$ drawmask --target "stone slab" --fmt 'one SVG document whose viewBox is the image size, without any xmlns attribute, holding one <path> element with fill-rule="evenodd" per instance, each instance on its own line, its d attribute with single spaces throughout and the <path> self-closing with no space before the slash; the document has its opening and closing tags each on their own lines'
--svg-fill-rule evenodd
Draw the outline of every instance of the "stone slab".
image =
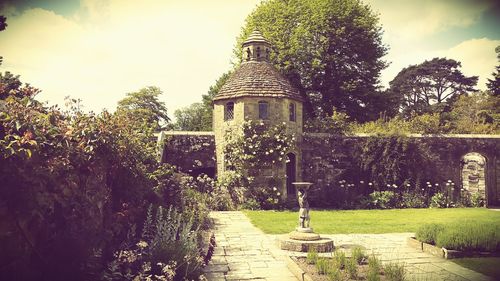
<svg viewBox="0 0 500 281">
<path fill-rule="evenodd" d="M 307 252 L 313 250 L 319 253 L 329 252 L 333 251 L 334 247 L 333 239 L 325 238 L 320 238 L 319 240 L 309 241 L 304 241 L 291 239 L 286 236 L 278 240 L 279 241 L 279 245 L 282 250 L 301 252 Z"/>
</svg>

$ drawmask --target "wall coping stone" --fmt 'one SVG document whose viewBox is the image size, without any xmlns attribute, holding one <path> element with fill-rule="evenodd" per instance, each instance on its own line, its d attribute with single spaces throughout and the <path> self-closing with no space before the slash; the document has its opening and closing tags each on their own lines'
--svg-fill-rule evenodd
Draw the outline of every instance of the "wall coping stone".
<svg viewBox="0 0 500 281">
<path fill-rule="evenodd" d="M 401 134 L 401 136 L 416 138 L 462 138 L 475 139 L 473 138 L 480 139 L 500 139 L 500 135 L 496 134 Z M 319 133 L 303 132 L 304 136 L 323 137 L 355 137 L 391 137 L 388 136 L 370 133 L 358 133 L 346 135 L 341 135 L 326 133 Z"/>
</svg>

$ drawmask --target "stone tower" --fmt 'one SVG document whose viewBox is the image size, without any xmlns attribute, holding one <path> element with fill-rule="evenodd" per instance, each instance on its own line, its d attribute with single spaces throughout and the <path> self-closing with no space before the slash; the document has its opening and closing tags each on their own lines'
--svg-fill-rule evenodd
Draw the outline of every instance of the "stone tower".
<svg viewBox="0 0 500 281">
<path fill-rule="evenodd" d="M 297 139 L 297 147 L 287 153 L 288 160 L 261 172 L 256 181 L 262 181 L 272 178 L 279 183 L 279 187 L 284 197 L 295 194 L 295 189 L 290 183 L 301 179 L 301 157 L 300 144 L 302 139 L 303 121 L 303 100 L 296 89 L 276 70 L 269 60 L 271 49 L 271 45 L 262 35 L 259 31 L 255 31 L 242 43 L 242 52 L 243 56 L 241 64 L 228 79 L 214 99 L 213 124 L 216 148 L 217 170 L 219 174 L 225 170 L 223 149 L 225 132 L 229 129 L 238 127 L 244 120 L 252 120 L 261 121 L 267 124 L 272 125 L 284 123 L 290 133 L 294 133 Z"/>
</svg>

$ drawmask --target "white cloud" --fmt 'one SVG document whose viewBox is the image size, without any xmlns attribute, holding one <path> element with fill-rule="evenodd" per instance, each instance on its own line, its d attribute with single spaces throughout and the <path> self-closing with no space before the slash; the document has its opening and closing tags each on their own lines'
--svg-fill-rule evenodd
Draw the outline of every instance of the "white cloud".
<svg viewBox="0 0 500 281">
<path fill-rule="evenodd" d="M 411 0 L 367 0 L 374 10 L 380 12 L 380 20 L 386 32 L 386 36 L 391 40 L 401 40 L 418 41 L 423 37 L 443 31 L 453 27 L 466 27 L 474 24 L 484 12 L 490 8 L 493 3 L 489 0 L 421 0 L 417 1 Z"/>
<path fill-rule="evenodd" d="M 496 46 L 500 46 L 500 40 L 490 40 L 486 38 L 482 38 L 480 39 L 473 39 L 462 42 L 448 50 L 444 51 L 442 55 L 456 60 L 462 62 L 462 69 L 464 74 L 468 76 L 479 76 L 478 88 L 484 90 L 486 87 L 487 78 L 491 79 L 492 73 L 498 63 L 495 51 Z"/>
<path fill-rule="evenodd" d="M 5 58 L 0 70 L 20 74 L 22 79 L 43 90 L 39 98 L 63 105 L 64 96 L 69 95 L 75 98 L 81 98 L 86 109 L 99 111 L 103 108 L 114 109 L 117 101 L 124 97 L 125 93 L 134 91 L 149 85 L 159 86 L 165 93 L 164 99 L 171 113 L 176 109 L 199 100 L 222 73 L 229 70 L 233 45 L 247 14 L 251 12 L 258 0 L 247 1 L 243 3 L 234 1 L 165 1 L 161 0 L 133 1 L 112 0 L 108 1 L 83 0 L 79 11 L 71 16 L 64 17 L 42 9 L 30 9 L 17 16 L 8 18 L 9 27 L 0 34 L 0 53 Z"/>
</svg>

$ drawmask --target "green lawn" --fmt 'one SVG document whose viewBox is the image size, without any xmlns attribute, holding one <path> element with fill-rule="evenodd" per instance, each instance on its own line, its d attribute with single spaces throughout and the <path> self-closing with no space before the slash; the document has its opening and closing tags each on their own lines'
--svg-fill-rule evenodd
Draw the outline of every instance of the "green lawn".
<svg viewBox="0 0 500 281">
<path fill-rule="evenodd" d="M 415 232 L 418 227 L 422 224 L 429 223 L 445 223 L 456 221 L 470 220 L 492 224 L 500 225 L 500 212 L 490 210 L 483 208 L 452 208 L 450 209 L 402 209 L 380 210 L 311 210 L 311 225 L 317 233 L 333 234 L 362 233 L 384 233 Z M 244 213 L 251 219 L 252 223 L 265 232 L 269 234 L 283 234 L 292 231 L 298 224 L 298 212 L 284 211 L 255 211 L 245 210 Z"/>
<path fill-rule="evenodd" d="M 470 258 L 452 259 L 451 261 L 459 265 L 470 269 L 484 274 L 496 278 L 500 278 L 500 258 L 496 257 L 491 258 Z"/>
</svg>

